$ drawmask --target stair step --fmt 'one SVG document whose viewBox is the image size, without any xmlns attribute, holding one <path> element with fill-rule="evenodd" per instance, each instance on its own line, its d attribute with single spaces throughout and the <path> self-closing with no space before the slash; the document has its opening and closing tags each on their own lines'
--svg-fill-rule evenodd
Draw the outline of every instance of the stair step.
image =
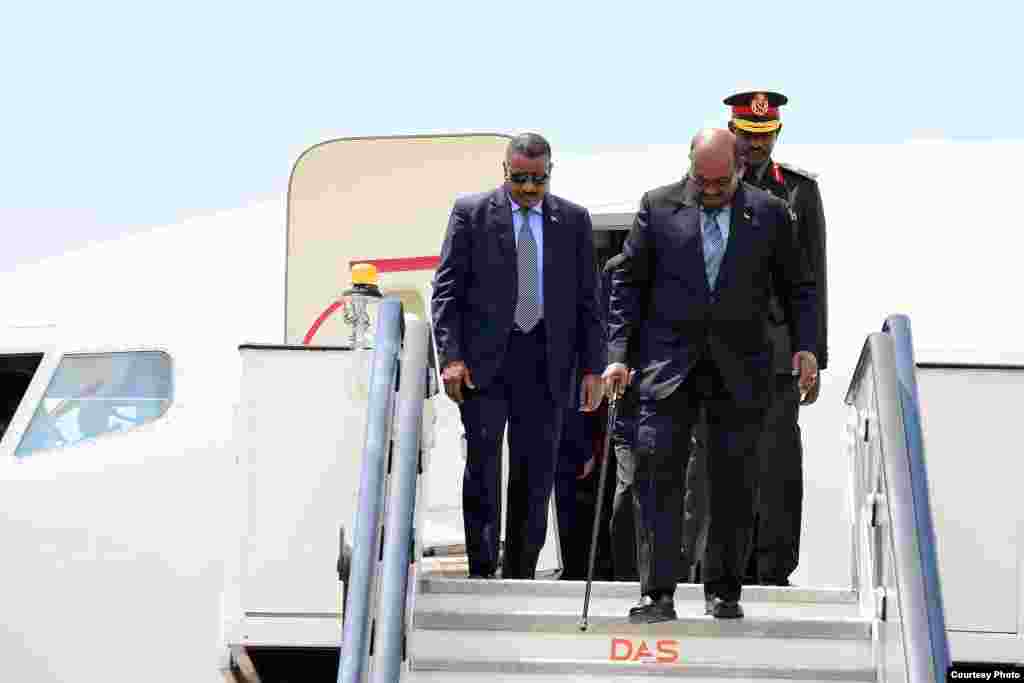
<svg viewBox="0 0 1024 683">
<path fill-rule="evenodd" d="M 467 616 L 496 614 L 507 615 L 540 614 L 562 618 L 579 617 L 582 611 L 583 595 L 484 595 L 468 593 L 421 593 L 416 600 L 416 612 L 435 613 L 445 612 Z M 771 601 L 755 601 L 743 599 L 742 604 L 747 619 L 759 620 L 842 619 L 857 619 L 861 616 L 857 604 L 839 604 L 824 602 Z M 639 596 L 608 596 L 599 594 L 591 597 L 589 613 L 592 619 L 622 621 Z M 677 597 L 675 605 L 678 616 L 704 616 L 705 604 L 703 598 L 682 600 Z"/>
<path fill-rule="evenodd" d="M 538 681 L 550 681 L 555 674 L 563 681 L 566 674 L 573 675 L 572 681 L 596 681 L 601 680 L 628 681 L 643 681 L 655 676 L 685 678 L 692 683 L 699 681 L 720 681 L 727 679 L 734 683 L 747 680 L 765 683 L 772 681 L 818 681 L 872 683 L 876 680 L 875 672 L 869 667 L 838 669 L 788 665 L 779 667 L 757 666 L 729 666 L 691 662 L 664 663 L 622 662 L 597 662 L 585 660 L 559 659 L 525 661 L 513 660 L 500 660 L 469 662 L 464 660 L 420 659 L 415 662 L 409 680 L 422 681 L 449 681 L 472 680 L 469 676 L 485 674 L 489 683 L 508 680 L 523 683 Z M 444 674 L 431 678 L 431 673 Z M 451 678 L 452 674 L 467 678 Z"/>
<path fill-rule="evenodd" d="M 434 594 L 452 595 L 457 594 L 507 596 L 565 597 L 579 598 L 582 606 L 586 583 L 582 581 L 471 580 L 464 578 L 445 578 L 429 576 L 420 580 L 419 595 Z M 742 599 L 744 604 L 755 602 L 828 604 L 857 606 L 857 594 L 854 590 L 838 588 L 775 587 L 767 586 L 747 586 L 743 588 Z M 592 584 L 592 597 L 619 598 L 635 601 L 640 597 L 640 584 L 636 582 L 596 582 Z M 679 584 L 675 594 L 676 601 L 704 601 L 703 585 L 699 584 Z"/>
<path fill-rule="evenodd" d="M 703 613 L 703 604 L 677 604 L 678 620 L 653 624 L 630 624 L 626 616 L 628 604 L 610 609 L 607 603 L 598 602 L 588 616 L 588 634 L 669 634 L 694 637 L 842 639 L 847 640 L 869 640 L 871 632 L 871 621 L 858 617 L 791 617 L 774 615 L 771 608 L 752 605 L 743 619 L 716 619 Z M 446 609 L 430 610 L 418 604 L 413 619 L 414 628 L 422 630 L 468 630 L 579 635 L 580 631 L 578 623 L 579 611 L 532 610 L 527 607 L 516 611 L 495 609 L 486 604 L 465 606 L 461 609 Z"/>
<path fill-rule="evenodd" d="M 492 671 L 500 663 L 516 661 L 526 667 L 553 661 L 585 662 L 604 665 L 612 664 L 633 665 L 652 658 L 662 660 L 653 666 L 672 664 L 749 668 L 791 668 L 797 665 L 810 669 L 861 673 L 873 665 L 871 639 L 834 639 L 822 637 L 795 637 L 778 634 L 768 637 L 749 637 L 751 632 L 740 625 L 710 629 L 704 634 L 695 634 L 672 624 L 658 624 L 631 631 L 625 629 L 552 632 L 527 632 L 474 630 L 474 626 L 466 626 L 464 630 L 415 630 L 410 634 L 409 653 L 413 668 L 427 668 L 429 662 L 444 660 L 448 667 L 454 662 L 483 671 Z"/>
</svg>

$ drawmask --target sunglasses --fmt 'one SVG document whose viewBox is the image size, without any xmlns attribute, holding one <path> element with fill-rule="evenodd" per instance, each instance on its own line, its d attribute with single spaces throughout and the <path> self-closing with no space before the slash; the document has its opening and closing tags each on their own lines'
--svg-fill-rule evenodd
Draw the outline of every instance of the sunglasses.
<svg viewBox="0 0 1024 683">
<path fill-rule="evenodd" d="M 532 182 L 537 185 L 545 185 L 549 179 L 550 175 L 546 173 L 537 175 L 528 173 L 508 173 L 508 179 L 515 184 L 524 184 L 528 182 Z"/>
</svg>

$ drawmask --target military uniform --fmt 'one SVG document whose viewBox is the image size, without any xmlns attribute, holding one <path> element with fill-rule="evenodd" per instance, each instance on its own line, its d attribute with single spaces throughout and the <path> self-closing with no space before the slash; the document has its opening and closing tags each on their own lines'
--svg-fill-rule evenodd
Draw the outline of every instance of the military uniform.
<svg viewBox="0 0 1024 683">
<path fill-rule="evenodd" d="M 776 375 L 775 392 L 765 416 L 764 428 L 758 447 L 761 472 L 756 508 L 756 519 L 753 548 L 747 572 L 747 581 L 771 585 L 786 585 L 799 560 L 799 542 L 801 533 L 803 485 L 801 436 L 798 422 L 800 398 L 796 377 L 792 375 L 793 350 L 785 315 L 775 296 L 771 298 L 770 333 L 774 347 Z M 814 272 L 819 301 L 818 347 L 815 351 L 819 370 L 826 370 L 828 359 L 825 223 L 820 194 L 815 175 L 790 165 L 776 162 L 770 157 L 766 160 L 748 165 L 744 180 L 785 200 L 789 205 L 796 238 L 806 262 Z M 723 101 L 732 107 L 732 129 L 741 137 L 773 134 L 781 128 L 778 110 L 788 99 L 776 93 L 753 92 L 734 95 Z"/>
<path fill-rule="evenodd" d="M 798 422 L 800 400 L 795 378 L 791 374 L 793 352 L 787 325 L 781 308 L 773 296 L 771 318 L 771 335 L 775 349 L 776 394 L 767 413 L 759 447 L 761 470 L 753 551 L 748 569 L 748 579 L 763 584 L 786 585 L 799 560 L 799 544 L 801 532 L 803 487 L 801 434 Z M 748 170 L 745 180 L 782 198 L 789 202 L 799 243 L 806 259 L 814 271 L 819 293 L 819 347 L 816 354 L 820 370 L 827 368 L 827 311 L 825 241 L 825 226 L 820 195 L 814 176 L 802 170 L 770 160 Z"/>
</svg>

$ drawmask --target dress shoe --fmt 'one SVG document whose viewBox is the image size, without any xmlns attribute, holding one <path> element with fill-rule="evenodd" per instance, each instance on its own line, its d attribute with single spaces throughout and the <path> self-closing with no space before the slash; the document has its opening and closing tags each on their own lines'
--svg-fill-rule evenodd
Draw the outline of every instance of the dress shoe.
<svg viewBox="0 0 1024 683">
<path fill-rule="evenodd" d="M 758 585 L 767 586 L 788 587 L 792 587 L 793 584 L 786 578 L 763 578 L 758 581 Z"/>
<path fill-rule="evenodd" d="M 649 596 L 644 596 L 634 607 L 629 610 L 629 622 L 635 624 L 656 623 L 674 620 L 677 618 L 672 597 L 665 595 L 655 599 Z"/>
<path fill-rule="evenodd" d="M 724 600 L 717 597 L 705 599 L 705 614 L 714 616 L 716 618 L 742 618 L 744 615 L 743 610 L 738 600 Z"/>
</svg>

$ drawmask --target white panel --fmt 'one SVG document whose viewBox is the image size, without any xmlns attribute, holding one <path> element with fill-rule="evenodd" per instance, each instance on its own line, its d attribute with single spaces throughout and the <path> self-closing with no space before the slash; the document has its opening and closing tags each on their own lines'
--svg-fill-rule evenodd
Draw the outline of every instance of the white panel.
<svg viewBox="0 0 1024 683">
<path fill-rule="evenodd" d="M 948 633 L 951 659 L 955 661 L 996 662 L 1012 662 L 1024 665 L 1024 638 L 1010 634 L 963 632 L 952 631 Z"/>
<path fill-rule="evenodd" d="M 344 525 L 350 540 L 352 536 L 366 426 L 366 392 L 362 354 L 343 351 L 287 350 L 243 350 L 242 400 L 236 446 L 247 482 L 247 531 L 242 540 L 243 565 L 240 586 L 242 608 L 248 612 L 332 612 L 338 609 L 338 577 L 335 569 L 339 550 L 339 526 Z"/>
<path fill-rule="evenodd" d="M 926 456 L 936 530 L 941 583 L 948 629 L 988 632 L 1017 633 L 1018 625 L 1019 586 L 1018 581 L 1019 544 L 1018 523 L 1024 514 L 1021 502 L 1021 483 L 1024 478 L 1024 451 L 1019 440 L 1020 398 L 1024 390 L 1024 370 L 921 369 L 918 375 Z"/>
</svg>

